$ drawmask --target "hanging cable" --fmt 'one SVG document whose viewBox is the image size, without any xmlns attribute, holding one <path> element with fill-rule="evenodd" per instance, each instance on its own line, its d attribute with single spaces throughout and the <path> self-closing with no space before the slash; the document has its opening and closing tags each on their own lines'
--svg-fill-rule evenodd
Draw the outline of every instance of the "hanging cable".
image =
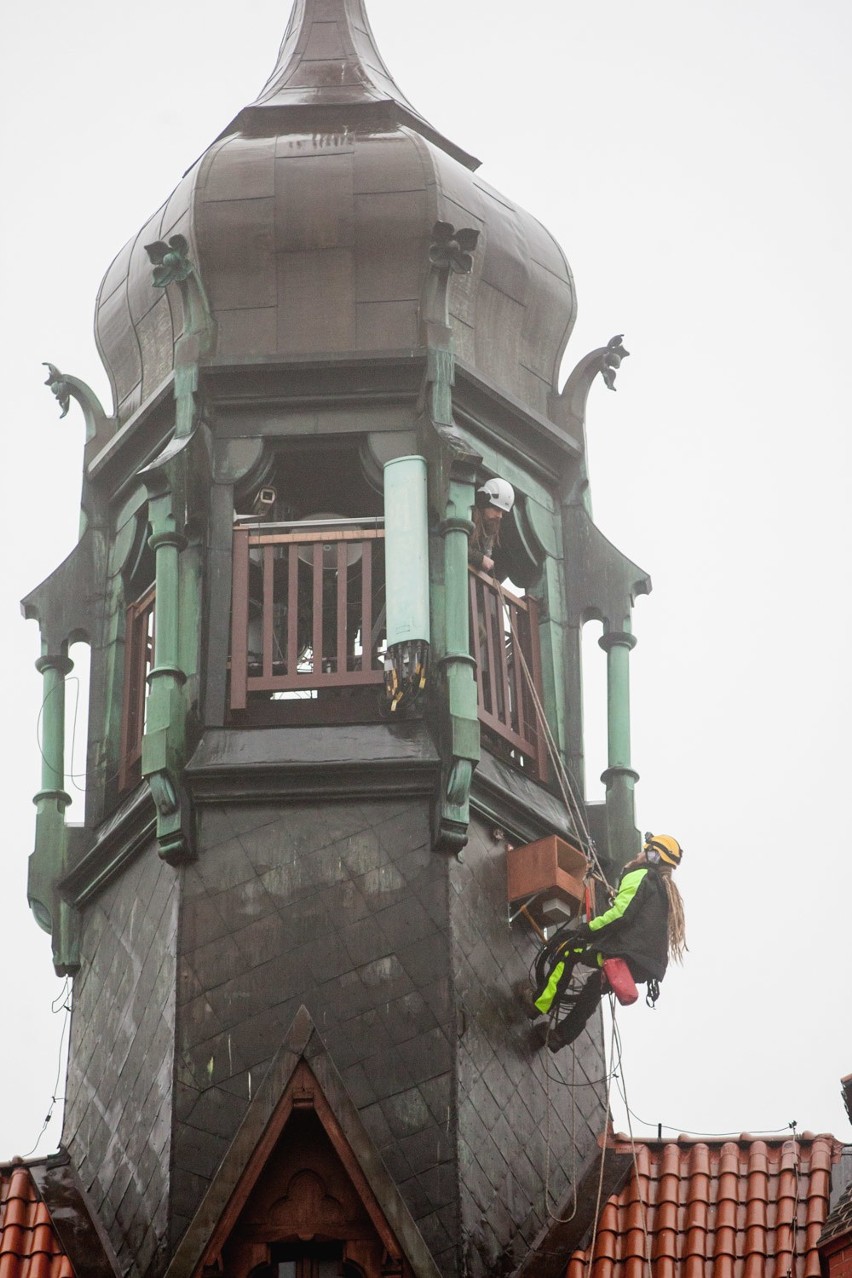
<svg viewBox="0 0 852 1278">
<path fill-rule="evenodd" d="M 551 1127 L 550 1121 L 551 1111 L 550 1084 L 551 1078 L 546 1062 L 544 1067 L 545 1081 L 546 1122 L 545 1131 L 545 1173 L 544 1200 L 546 1213 L 554 1223 L 565 1224 L 570 1222 L 576 1214 L 578 1205 L 576 1169 L 576 1118 L 577 1106 L 574 1102 L 571 1107 L 572 1113 L 571 1146 L 572 1153 L 569 1180 L 573 1187 L 573 1204 L 570 1214 L 566 1217 L 561 1217 L 551 1210 L 550 1203 Z M 570 1085 L 573 1092 L 576 1073 L 576 1052 L 572 1052 L 572 1081 Z M 552 1018 L 548 1023 L 546 1045 L 549 1038 L 552 1022 Z"/>
<path fill-rule="evenodd" d="M 796 1271 L 796 1265 L 798 1250 L 798 1213 L 800 1197 L 800 1170 L 801 1164 L 799 1139 L 797 1133 L 797 1124 L 794 1120 L 789 1126 L 792 1130 L 794 1146 L 794 1199 L 791 1217 L 791 1252 L 790 1263 L 787 1270 L 787 1278 L 792 1278 Z"/>
<path fill-rule="evenodd" d="M 616 1023 L 615 1000 L 610 995 L 610 999 L 613 1033 L 613 1042 L 617 1049 L 620 1073 L 618 1087 L 627 1111 L 628 1132 L 635 1178 L 637 1195 L 640 1203 L 645 1251 L 645 1261 L 649 1278 L 653 1278 L 651 1258 L 651 1242 L 648 1221 L 648 1206 L 642 1193 L 636 1148 L 636 1143 L 632 1129 L 630 1109 L 627 1100 L 626 1080 L 624 1076 L 621 1040 Z"/>
<path fill-rule="evenodd" d="M 593 1231 L 587 1253 L 587 1271 L 590 1275 L 594 1262 L 594 1253 L 597 1239 L 600 1217 L 605 1165 L 605 1158 L 609 1128 L 610 1100 L 612 1073 L 612 1068 L 608 1072 L 608 1082 L 605 1100 L 605 1124 L 601 1147 L 601 1159 L 595 1207 Z M 613 1037 L 610 1047 L 610 1061 L 613 1061 L 613 1047 L 615 1027 L 614 1009 L 612 1013 Z"/>
<path fill-rule="evenodd" d="M 49 1107 L 41 1128 L 33 1146 L 23 1157 L 27 1158 L 34 1154 L 48 1126 L 52 1119 L 55 1107 L 64 1097 L 57 1096 L 64 1061 L 63 1044 L 71 1010 L 70 998 L 72 991 L 71 979 L 66 977 L 61 991 L 51 1002 L 51 1012 L 56 1015 L 64 1011 L 65 1015 L 62 1025 L 59 1044 L 57 1070 Z"/>
<path fill-rule="evenodd" d="M 583 812 L 583 806 L 576 796 L 550 726 L 519 640 L 512 610 L 508 605 L 502 584 L 495 579 L 495 583 L 512 638 L 513 652 L 517 654 L 529 696 L 533 704 L 540 732 L 555 772 L 563 800 L 600 879 L 610 894 L 615 891 L 607 879 L 601 864 Z"/>
</svg>

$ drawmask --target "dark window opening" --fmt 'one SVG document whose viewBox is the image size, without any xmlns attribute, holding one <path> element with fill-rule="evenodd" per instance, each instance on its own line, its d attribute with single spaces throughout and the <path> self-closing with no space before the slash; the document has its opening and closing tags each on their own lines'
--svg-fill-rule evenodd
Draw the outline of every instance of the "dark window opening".
<svg viewBox="0 0 852 1278">
<path fill-rule="evenodd" d="M 340 1242 L 295 1244 L 278 1244 L 271 1247 L 271 1257 L 270 1261 L 254 1268 L 247 1278 L 363 1278 L 363 1270 L 352 1261 L 344 1259 L 344 1245 Z"/>
<path fill-rule="evenodd" d="M 148 678 L 154 662 L 155 590 L 153 584 L 127 608 L 125 638 L 125 654 L 119 782 L 120 789 L 124 790 L 138 783 L 141 778 L 142 741 L 145 729 L 148 687 Z"/>
</svg>

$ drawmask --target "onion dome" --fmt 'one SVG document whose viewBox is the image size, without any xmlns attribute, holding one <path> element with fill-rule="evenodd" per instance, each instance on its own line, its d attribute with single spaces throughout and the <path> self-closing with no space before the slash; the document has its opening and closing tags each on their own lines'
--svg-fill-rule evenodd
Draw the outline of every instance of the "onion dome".
<svg viewBox="0 0 852 1278">
<path fill-rule="evenodd" d="M 419 344 L 419 307 L 432 227 L 439 220 L 481 231 L 472 274 L 454 279 L 451 304 L 458 361 L 486 383 L 544 416 L 576 310 L 572 278 L 562 250 L 540 223 L 477 177 L 478 162 L 429 125 L 398 89 L 377 51 L 362 0 L 297 0 L 273 73 L 256 101 L 245 107 L 189 171 L 167 201 L 116 258 L 101 284 L 96 309 L 96 335 L 122 421 L 147 400 L 170 373 L 183 322 L 179 300 L 154 286 L 146 245 L 182 234 L 203 281 L 216 325 L 215 362 L 221 365 L 306 359 L 372 358 L 415 351 Z"/>
</svg>

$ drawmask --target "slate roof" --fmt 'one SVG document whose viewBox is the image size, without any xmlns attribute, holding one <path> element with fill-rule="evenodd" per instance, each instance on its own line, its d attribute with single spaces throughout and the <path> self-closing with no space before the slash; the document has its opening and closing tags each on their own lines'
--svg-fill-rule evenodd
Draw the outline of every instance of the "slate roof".
<svg viewBox="0 0 852 1278">
<path fill-rule="evenodd" d="M 649 1254 L 655 1278 L 784 1278 L 820 1278 L 819 1237 L 828 1214 L 832 1165 L 839 1159 L 841 1146 L 832 1136 L 804 1133 L 800 1138 L 774 1139 L 745 1134 L 735 1139 L 696 1140 L 682 1136 L 675 1141 L 636 1141 L 634 1167 L 621 1190 L 609 1197 L 601 1213 L 589 1268 L 589 1251 L 574 1251 L 569 1260 L 565 1278 L 645 1278 Z M 609 1147 L 619 1154 L 633 1153 L 630 1139 L 617 1135 Z"/>
<path fill-rule="evenodd" d="M 75 1271 L 56 1233 L 50 1214 L 38 1191 L 28 1165 L 20 1159 L 8 1164 L 0 1164 L 0 1278 L 75 1278 Z"/>
<path fill-rule="evenodd" d="M 820 1245 L 824 1247 L 828 1244 L 847 1237 L 852 1241 L 852 1183 L 850 1183 L 842 1195 L 827 1219 L 820 1240 Z"/>
</svg>

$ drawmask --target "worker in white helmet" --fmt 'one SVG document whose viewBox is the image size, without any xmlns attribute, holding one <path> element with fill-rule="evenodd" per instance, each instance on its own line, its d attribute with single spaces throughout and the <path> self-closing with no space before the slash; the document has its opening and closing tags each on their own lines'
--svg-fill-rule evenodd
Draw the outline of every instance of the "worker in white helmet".
<svg viewBox="0 0 852 1278">
<path fill-rule="evenodd" d="M 504 515 L 511 512 L 515 499 L 514 488 L 505 480 L 498 477 L 489 480 L 477 490 L 473 515 L 474 530 L 470 538 L 468 558 L 471 565 L 481 571 L 491 573 L 494 567 L 494 551 L 500 543 L 500 530 Z"/>
</svg>

